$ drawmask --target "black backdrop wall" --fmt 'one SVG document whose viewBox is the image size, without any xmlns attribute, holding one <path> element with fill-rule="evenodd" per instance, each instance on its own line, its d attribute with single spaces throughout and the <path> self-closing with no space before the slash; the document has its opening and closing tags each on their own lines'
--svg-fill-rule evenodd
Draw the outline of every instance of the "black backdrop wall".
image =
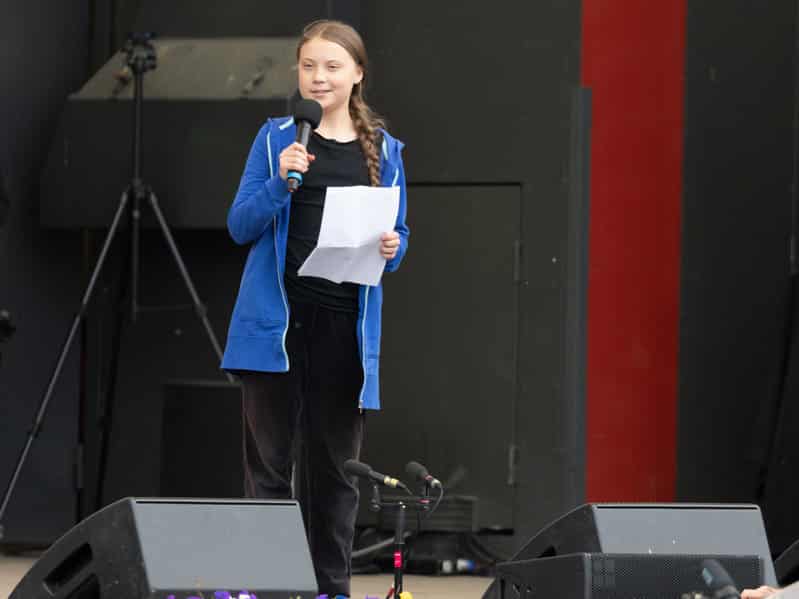
<svg viewBox="0 0 799 599">
<path fill-rule="evenodd" d="M 20 330 L 2 350 L 0 373 L 0 482 L 7 480 L 82 290 L 86 270 L 103 232 L 43 230 L 38 225 L 38 179 L 66 94 L 77 89 L 134 28 L 189 36 L 292 35 L 311 17 L 336 16 L 359 25 L 375 64 L 371 99 L 405 143 L 414 236 L 406 268 L 387 280 L 384 413 L 370 419 L 369 460 L 392 470 L 413 456 L 445 476 L 467 466 L 463 490 L 487 490 L 487 522 L 516 530 L 502 549 L 522 543 L 543 523 L 582 499 L 580 324 L 580 211 L 569 209 L 580 191 L 579 65 L 580 3 L 575 0 L 553 6 L 467 1 L 452 10 L 412 0 L 401 7 L 337 0 L 303 3 L 227 2 L 223 8 L 176 2 L 163 6 L 135 0 L 65 7 L 42 2 L 10 2 L 0 28 L 3 93 L 0 97 L 3 130 L 0 165 L 11 212 L 0 232 L 0 308 L 9 308 Z M 794 508 L 798 503 L 796 439 L 797 294 L 790 276 L 789 245 L 795 212 L 796 10 L 795 0 L 779 0 L 755 7 L 739 2 L 688 2 L 686 53 L 685 147 L 678 465 L 678 499 L 759 502 L 763 505 L 773 551 L 799 536 Z M 72 352 L 8 515 L 7 542 L 47 543 L 76 521 L 75 465 L 86 465 L 84 501 L 94 496 L 98 409 L 109 374 L 100 366 L 107 356 L 118 256 L 103 278 L 86 330 L 87 378 L 81 388 L 78 352 Z M 187 313 L 147 316 L 125 332 L 105 502 L 123 495 L 154 495 L 160 492 L 164 402 L 176 379 L 219 379 L 216 362 L 194 315 Z M 224 335 L 244 256 L 219 225 L 218 231 L 177 231 L 178 241 L 219 335 Z M 186 302 L 185 292 L 158 236 L 148 231 L 143 241 L 144 302 Z M 406 446 L 395 450 L 385 441 L 394 422 L 410 427 L 422 415 L 429 419 L 429 428 L 415 426 Z M 86 399 L 87 453 L 76 459 L 79 388 Z M 239 434 L 198 429 L 190 432 L 206 447 Z M 491 274 L 491 290 L 463 284 L 477 274 Z M 478 315 L 478 339 L 463 331 Z M 468 256 L 452 241 L 463 235 L 470 249 Z M 414 343 L 415 333 L 425 338 L 424 352 Z M 247 147 L 229 159 L 243 163 Z M 476 427 L 475 414 L 492 414 Z"/>
<path fill-rule="evenodd" d="M 463 491 L 483 491 L 488 505 L 486 523 L 515 529 L 502 548 L 517 546 L 545 521 L 582 500 L 579 322 L 579 211 L 568 208 L 580 190 L 578 104 L 580 7 L 577 1 L 551 6 L 466 2 L 450 10 L 415 1 L 394 7 L 354 2 L 282 3 L 228 2 L 222 13 L 176 2 L 161 6 L 133 0 L 68 8 L 41 2 L 12 2 L 0 25 L 3 56 L 0 107 L 4 129 L 0 165 L 11 212 L 0 232 L 0 308 L 9 308 L 20 330 L 2 350 L 0 373 L 0 482 L 8 478 L 81 292 L 87 267 L 103 232 L 42 230 L 38 223 L 38 178 L 66 94 L 78 88 L 133 28 L 191 36 L 292 35 L 310 18 L 335 15 L 357 24 L 365 35 L 375 67 L 371 99 L 406 143 L 413 237 L 406 268 L 387 280 L 384 413 L 370 419 L 369 460 L 393 471 L 413 456 L 445 476 L 467 469 Z M 794 0 L 779 0 L 754 8 L 745 2 L 688 2 L 686 50 L 685 147 L 678 465 L 678 499 L 761 502 L 774 551 L 798 537 L 796 451 L 797 296 L 790 274 L 789 245 L 795 212 L 796 8 Z M 145 317 L 125 333 L 104 502 L 126 495 L 154 495 L 160 492 L 164 402 L 176 379 L 219 379 L 216 362 L 195 317 L 188 312 Z M 86 331 L 86 455 L 77 459 L 79 354 L 72 352 L 7 518 L 7 542 L 46 543 L 75 523 L 74 466 L 86 466 L 84 501 L 94 497 L 98 409 L 109 374 L 100 366 L 107 355 L 119 261 L 117 256 L 99 288 Z M 219 335 L 224 335 L 244 256 L 219 225 L 218 231 L 177 231 L 178 241 Z M 185 292 L 158 236 L 147 231 L 143 248 L 145 302 L 186 302 Z M 395 448 L 385 441 L 395 422 L 409 429 L 408 446 Z M 238 432 L 190 431 L 206 448 Z M 491 274 L 492 289 L 463 285 L 476 274 Z M 458 234 L 467 238 L 468 256 L 453 241 Z M 479 320 L 475 339 L 461 324 Z M 246 147 L 231 159 L 243 163 Z M 430 428 L 414 424 L 423 414 Z M 477 425 L 474 415 L 492 413 Z"/>
<path fill-rule="evenodd" d="M 517 539 L 523 539 L 549 518 L 582 498 L 582 464 L 571 470 L 576 455 L 573 405 L 567 401 L 566 381 L 574 380 L 567 355 L 566 312 L 577 293 L 567 288 L 569 277 L 569 198 L 579 180 L 572 163 L 578 121 L 572 109 L 579 78 L 580 2 L 520 5 L 505 1 L 488 10 L 482 2 L 465 2 L 454 11 L 449 6 L 411 3 L 392 8 L 370 4 L 363 10 L 363 26 L 372 47 L 377 80 L 372 97 L 408 145 L 406 163 L 414 191 L 420 226 L 437 223 L 432 232 L 417 226 L 417 239 L 435 242 L 409 257 L 408 268 L 386 282 L 387 306 L 386 339 L 401 338 L 400 329 L 419 317 L 427 326 L 418 328 L 416 341 L 386 343 L 384 374 L 387 408 L 371 431 L 388 440 L 380 444 L 386 464 L 399 469 L 409 452 L 388 451 L 392 423 L 401 422 L 420 456 L 446 476 L 462 464 L 479 483 L 457 490 L 478 492 L 484 502 L 480 508 L 493 518 L 482 525 L 514 528 Z M 411 300 L 399 288 L 449 245 L 448 259 L 434 262 L 433 270 L 414 282 L 425 290 L 423 299 L 414 301 L 415 312 L 403 314 L 401 306 Z M 522 247 L 521 273 L 514 284 L 513 245 L 518 240 Z M 416 360 L 398 358 L 418 352 L 435 337 L 442 341 Z M 429 420 L 429 428 L 413 431 L 419 415 Z M 403 395 L 393 395 L 393 389 L 410 376 Z M 426 320 L 425 310 L 441 315 Z"/>
<path fill-rule="evenodd" d="M 581 202 L 580 158 L 585 139 L 577 125 L 586 123 L 579 101 L 580 2 L 522 4 L 506 1 L 487 9 L 484 2 L 470 1 L 446 8 L 415 0 L 398 6 L 358 2 L 282 3 L 229 2 L 221 18 L 208 21 L 213 6 L 119 2 L 109 12 L 93 12 L 89 56 L 95 68 L 119 40 L 126 14 L 137 29 L 154 29 L 162 35 L 294 35 L 310 17 L 337 16 L 359 24 L 372 54 L 375 80 L 370 92 L 375 107 L 389 118 L 390 129 L 408 144 L 405 156 L 409 182 L 412 246 L 405 269 L 387 281 L 383 384 L 384 413 L 370 418 L 366 453 L 373 464 L 394 471 L 409 459 L 421 459 L 443 477 L 466 470 L 459 490 L 485 496 L 485 525 L 515 530 L 502 549 L 520 544 L 545 522 L 581 501 L 583 472 L 579 430 L 579 361 L 579 253 L 568 242 L 580 239 L 580 215 L 568 208 Z M 147 315 L 124 331 L 104 503 L 125 495 L 156 495 L 160 490 L 165 389 L 177 379 L 220 379 L 216 362 L 195 315 L 186 312 Z M 219 336 L 224 336 L 244 259 L 243 250 L 232 245 L 219 222 L 219 231 L 177 231 L 177 240 Z M 108 375 L 101 362 L 107 357 L 119 261 L 115 256 L 99 287 L 87 328 L 86 500 L 93 497 L 97 454 L 96 421 Z M 186 294 L 158 234 L 146 231 L 142 249 L 142 303 L 186 303 Z M 65 334 L 69 312 L 79 301 L 80 239 L 73 235 L 69 241 L 75 260 L 72 287 L 41 302 L 56 321 L 40 341 L 55 347 Z M 193 430 L 196 444 L 237 443 L 238 430 Z M 34 516 L 18 497 L 14 502 L 22 540 Z M 388 436 L 395 423 L 407 423 L 407 446 L 395 446 Z M 74 445 L 74 435 L 51 430 L 52 440 L 66 455 Z M 14 386 L 18 401 L 32 404 L 40 390 Z M 8 421 L 21 430 L 28 424 L 25 411 L 13 410 Z M 48 240 L 68 234 L 38 230 L 32 220 L 25 229 Z M 87 246 L 95 253 L 102 231 L 90 233 Z M 33 365 L 39 382 L 48 373 L 49 363 Z M 69 465 L 55 464 L 60 477 L 69 479 Z M 195 201 L 229 202 L 231 198 L 191 198 Z M 234 159 L 243 164 L 248 148 L 243 147 Z M 57 402 L 74 419 L 75 406 Z M 10 468 L 6 450 L 0 475 Z M 0 441 L 15 448 L 19 437 Z M 21 359 L 33 354 L 15 346 Z M 76 380 L 63 382 L 74 391 Z"/>
<path fill-rule="evenodd" d="M 799 535 L 797 469 L 795 442 L 799 427 L 796 411 L 796 355 L 791 340 L 797 307 L 790 274 L 790 248 L 796 180 L 795 128 L 796 40 L 796 1 L 782 0 L 756 6 L 743 2 L 688 2 L 686 53 L 685 146 L 678 464 L 678 498 L 688 500 L 761 501 L 773 551 L 778 552 Z"/>
<path fill-rule="evenodd" d="M 18 328 L 16 335 L 1 347 L 0 377 L 0 477 L 4 490 L 13 463 L 22 447 L 46 381 L 45 372 L 53 367 L 69 318 L 82 284 L 81 237 L 77 232 L 45 232 L 38 227 L 38 180 L 66 94 L 81 86 L 89 71 L 88 12 L 83 4 L 38 1 L 5 3 L 0 26 L 0 82 L 0 122 L 3 128 L 0 134 L 0 167 L 10 205 L 5 226 L 0 225 L 0 308 L 9 310 Z M 8 511 L 7 538 L 46 543 L 75 522 L 73 472 L 76 461 L 78 377 L 78 353 L 73 353 L 68 359 L 61 384 L 56 389 L 46 428 L 31 454 L 30 463 L 21 476 L 17 496 Z"/>
</svg>

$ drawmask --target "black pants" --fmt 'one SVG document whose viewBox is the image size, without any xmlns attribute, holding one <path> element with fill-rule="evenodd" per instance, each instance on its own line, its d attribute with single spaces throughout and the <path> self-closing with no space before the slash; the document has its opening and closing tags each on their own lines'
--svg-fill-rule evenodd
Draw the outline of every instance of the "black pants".
<svg viewBox="0 0 799 599">
<path fill-rule="evenodd" d="M 358 398 L 363 379 L 356 337 L 356 314 L 332 311 L 311 304 L 292 304 L 286 343 L 290 364 L 289 373 L 242 372 L 244 431 L 245 496 L 257 498 L 290 498 L 292 494 L 292 463 L 299 467 L 294 473 L 295 492 L 301 506 L 320 594 L 350 596 L 351 556 L 358 502 L 358 488 L 355 480 L 344 473 L 342 464 L 348 459 L 358 459 L 363 435 L 363 417 L 358 407 Z"/>
</svg>

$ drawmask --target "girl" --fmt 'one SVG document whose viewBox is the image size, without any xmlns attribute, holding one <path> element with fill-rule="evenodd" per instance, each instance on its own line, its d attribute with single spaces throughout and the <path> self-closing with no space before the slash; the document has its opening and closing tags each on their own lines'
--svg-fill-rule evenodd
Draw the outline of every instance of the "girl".
<svg viewBox="0 0 799 599">
<path fill-rule="evenodd" d="M 361 38 L 353 28 L 338 21 L 311 22 L 304 30 L 297 49 L 299 90 L 302 97 L 320 102 L 324 113 L 306 148 L 295 142 L 296 127 L 292 118 L 270 119 L 257 134 L 246 164 L 240 186 L 228 216 L 229 233 L 238 244 L 251 244 L 232 318 L 222 367 L 241 376 L 243 400 L 245 495 L 257 498 L 289 498 L 292 493 L 292 448 L 297 432 L 302 450 L 296 457 L 301 475 L 295 479 L 295 491 L 301 505 L 320 593 L 349 596 L 352 546 L 358 499 L 357 483 L 342 471 L 346 459 L 358 459 L 363 433 L 363 410 L 379 409 L 378 374 L 382 288 L 297 276 L 297 271 L 318 240 L 327 186 L 367 185 L 400 186 L 400 204 L 395 230 L 382 234 L 380 248 L 388 273 L 397 269 L 407 248 L 405 175 L 400 154 L 403 144 L 389 135 L 363 98 L 368 59 Z M 291 195 L 287 187 L 287 172 L 303 172 L 303 185 Z"/>
</svg>

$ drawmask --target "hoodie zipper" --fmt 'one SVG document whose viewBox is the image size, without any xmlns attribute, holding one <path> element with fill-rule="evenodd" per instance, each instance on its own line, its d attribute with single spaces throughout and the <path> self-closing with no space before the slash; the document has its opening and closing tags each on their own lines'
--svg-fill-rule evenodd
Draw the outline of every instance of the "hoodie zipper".
<svg viewBox="0 0 799 599">
<path fill-rule="evenodd" d="M 361 343 L 362 347 L 361 351 L 362 361 L 362 367 L 364 375 L 364 379 L 361 391 L 359 397 L 359 409 L 363 411 L 364 407 L 363 397 L 366 387 L 367 370 L 366 365 L 367 358 L 366 347 L 366 324 L 368 309 L 368 303 L 370 287 L 366 285 L 364 298 L 363 319 L 361 325 Z"/>
<path fill-rule="evenodd" d="M 282 279 L 280 275 L 278 244 L 278 231 L 277 214 L 273 219 L 275 258 L 276 276 L 284 306 L 285 314 L 285 325 L 282 337 L 282 349 L 286 365 L 286 371 L 290 370 L 290 365 L 289 358 L 286 347 L 286 339 L 289 326 L 289 309 Z M 273 171 L 271 144 L 271 131 L 268 131 L 266 142 L 267 145 L 270 179 L 274 176 Z"/>
</svg>

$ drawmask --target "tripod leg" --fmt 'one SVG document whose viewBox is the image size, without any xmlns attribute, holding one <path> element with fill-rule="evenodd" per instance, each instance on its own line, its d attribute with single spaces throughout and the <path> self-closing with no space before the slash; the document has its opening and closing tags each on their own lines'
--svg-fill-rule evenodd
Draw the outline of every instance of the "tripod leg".
<svg viewBox="0 0 799 599">
<path fill-rule="evenodd" d="M 127 285 L 132 284 L 131 271 L 136 268 L 134 254 L 137 250 L 136 243 L 132 243 L 129 247 L 129 251 L 124 260 L 125 267 L 121 275 L 116 300 L 113 305 L 116 311 L 110 350 L 111 354 L 108 375 L 109 379 L 104 394 L 104 401 L 100 414 L 100 429 L 99 452 L 95 493 L 94 510 L 97 511 L 103 507 L 103 493 L 107 470 L 108 454 L 114 418 L 114 411 L 122 335 L 127 312 L 124 305 L 124 299 L 127 293 Z M 131 225 L 130 234 L 135 237 L 139 232 Z M 135 313 L 131 313 L 131 318 L 135 318 Z"/>
<path fill-rule="evenodd" d="M 128 203 L 129 197 L 128 191 L 124 191 L 122 195 L 117 209 L 102 248 L 101 252 L 86 289 L 79 309 L 75 316 L 67 337 L 62 347 L 57 362 L 37 411 L 34 423 L 30 431 L 25 445 L 17 461 L 16 465 L 0 506 L 0 522 L 1 524 L 9 502 L 17 483 L 19 476 L 33 443 L 41 428 L 51 397 L 72 343 L 87 309 L 88 304 L 91 298 L 99 275 L 106 259 L 108 251 L 118 228 L 121 217 Z M 2 525 L 0 524 L 0 539 L 3 534 Z"/>
<path fill-rule="evenodd" d="M 173 237 L 159 206 L 157 198 L 151 190 L 148 195 L 149 200 L 171 252 L 177 264 L 191 297 L 197 313 L 203 324 L 217 357 L 221 363 L 222 357 L 222 351 L 207 316 L 207 309 L 202 303 L 197 293 L 187 269 L 180 254 Z M 229 373 L 225 373 L 230 383 L 234 383 L 234 379 Z"/>
<path fill-rule="evenodd" d="M 130 284 L 131 288 L 130 309 L 131 321 L 135 323 L 136 321 L 139 309 L 138 301 L 139 293 L 138 289 L 139 273 L 139 252 L 140 230 L 141 221 L 140 210 L 141 191 L 138 181 L 134 185 L 130 224 L 130 256 L 129 260 L 130 266 Z"/>
</svg>

